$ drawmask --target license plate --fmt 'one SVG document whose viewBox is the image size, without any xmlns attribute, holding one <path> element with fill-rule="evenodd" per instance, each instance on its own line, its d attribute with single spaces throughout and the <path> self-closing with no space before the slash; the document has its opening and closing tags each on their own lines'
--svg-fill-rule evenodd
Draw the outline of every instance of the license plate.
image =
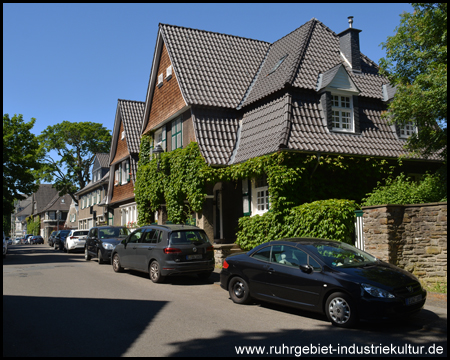
<svg viewBox="0 0 450 360">
<path fill-rule="evenodd" d="M 419 295 L 409 298 L 406 299 L 406 305 L 410 305 L 420 302 L 422 299 L 422 295 Z"/>
<path fill-rule="evenodd" d="M 191 260 L 202 259 L 202 255 L 201 254 L 198 254 L 194 255 L 187 255 L 186 258 L 187 260 Z"/>
</svg>

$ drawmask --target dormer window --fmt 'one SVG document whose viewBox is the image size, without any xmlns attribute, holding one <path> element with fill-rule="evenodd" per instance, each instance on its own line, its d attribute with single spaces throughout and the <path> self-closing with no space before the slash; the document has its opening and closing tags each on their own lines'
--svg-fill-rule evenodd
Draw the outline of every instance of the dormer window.
<svg viewBox="0 0 450 360">
<path fill-rule="evenodd" d="M 412 123 L 414 122 L 410 121 L 403 125 L 399 125 L 399 129 L 400 137 L 401 138 L 405 139 L 412 135 L 413 133 L 417 133 L 417 127 Z"/>
<path fill-rule="evenodd" d="M 331 93 L 332 103 L 332 130 L 337 131 L 341 131 L 354 132 L 353 110 L 352 101 L 352 96 L 348 96 L 338 95 Z"/>
</svg>

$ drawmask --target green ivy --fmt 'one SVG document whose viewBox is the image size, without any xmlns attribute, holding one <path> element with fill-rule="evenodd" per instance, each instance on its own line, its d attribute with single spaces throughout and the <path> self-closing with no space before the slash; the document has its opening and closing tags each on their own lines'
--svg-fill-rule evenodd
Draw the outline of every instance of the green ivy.
<svg viewBox="0 0 450 360">
<path fill-rule="evenodd" d="M 376 185 L 376 181 L 393 171 L 393 166 L 385 160 L 368 157 L 346 157 L 338 155 L 319 155 L 284 151 L 250 159 L 245 162 L 225 167 L 212 167 L 204 161 L 197 143 L 193 141 L 185 148 L 161 154 L 159 168 L 157 159 L 150 159 L 151 136 L 143 136 L 141 140 L 141 151 L 135 187 L 135 195 L 138 208 L 138 225 L 148 224 L 154 221 L 154 212 L 165 202 L 169 219 L 175 223 L 185 223 L 192 212 L 201 211 L 206 195 L 206 187 L 220 181 L 227 182 L 256 178 L 266 174 L 269 187 L 271 212 L 269 216 L 277 217 L 290 212 L 292 208 L 308 202 L 336 198 L 344 198 L 359 201 Z M 266 231 L 272 231 L 270 226 Z"/>
<path fill-rule="evenodd" d="M 281 238 L 304 237 L 314 237 L 337 240 L 351 244 L 353 244 L 354 222 L 354 211 L 360 208 L 355 201 L 334 199 L 328 199 L 304 204 L 293 208 L 283 214 L 277 214 L 273 212 L 268 212 L 262 215 L 256 215 L 252 217 L 243 217 L 239 219 L 239 230 L 236 243 L 244 250 L 249 250 L 265 242 L 276 240 Z"/>
</svg>

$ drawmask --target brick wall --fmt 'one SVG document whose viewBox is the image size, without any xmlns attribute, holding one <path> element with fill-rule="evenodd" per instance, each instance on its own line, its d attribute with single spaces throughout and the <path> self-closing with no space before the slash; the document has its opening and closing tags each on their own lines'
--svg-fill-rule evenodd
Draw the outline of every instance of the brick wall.
<svg viewBox="0 0 450 360">
<path fill-rule="evenodd" d="M 171 78 L 166 80 L 166 70 L 171 64 L 168 52 L 166 47 L 164 44 L 163 46 L 158 69 L 155 79 L 156 83 L 159 74 L 163 74 L 164 79 L 162 86 L 158 87 L 155 83 L 153 97 L 151 101 L 151 106 L 149 118 L 144 134 L 157 125 L 182 109 L 186 104 L 183 98 L 176 78 L 175 69 L 173 69 Z"/>
<path fill-rule="evenodd" d="M 126 184 L 122 185 L 113 186 L 112 197 L 110 204 L 112 204 L 134 197 L 134 186 L 132 181 L 131 181 Z"/>
<path fill-rule="evenodd" d="M 421 278 L 446 279 L 447 275 L 447 203 L 439 203 L 408 205 L 389 205 L 362 207 L 363 211 L 365 250 L 383 260 L 398 266 Z"/>
</svg>

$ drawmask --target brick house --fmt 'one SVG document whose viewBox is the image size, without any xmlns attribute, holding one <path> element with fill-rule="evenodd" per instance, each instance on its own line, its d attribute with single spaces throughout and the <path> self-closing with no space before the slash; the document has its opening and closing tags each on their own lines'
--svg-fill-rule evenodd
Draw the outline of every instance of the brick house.
<svg viewBox="0 0 450 360">
<path fill-rule="evenodd" d="M 92 167 L 92 179 L 86 186 L 75 193 L 78 200 L 77 208 L 73 203 L 68 216 L 68 224 L 76 224 L 77 229 L 89 229 L 93 226 L 102 223 L 107 223 L 108 218 L 108 214 L 104 205 L 109 183 L 109 153 L 97 153 L 95 156 Z"/>
<path fill-rule="evenodd" d="M 192 141 L 197 142 L 205 161 L 212 166 L 225 166 L 244 162 L 252 158 L 280 151 L 322 155 L 328 154 L 348 156 L 385 158 L 393 162 L 406 152 L 403 147 L 406 139 L 416 129 L 412 123 L 401 127 L 389 124 L 381 116 L 396 91 L 380 73 L 376 64 L 360 51 L 359 30 L 351 27 L 337 34 L 314 18 L 273 43 L 195 29 L 163 24 L 159 26 L 141 126 L 141 135 L 152 135 L 155 143 L 160 143 L 164 151 L 185 147 Z M 243 180 L 240 184 L 217 183 L 209 188 L 203 211 L 196 215 L 196 222 L 216 243 L 232 243 L 235 239 L 235 230 L 240 216 L 262 214 L 269 209 L 269 196 L 267 180 L 262 179 Z M 407 172 L 421 175 L 427 170 L 434 170 L 442 163 L 436 158 L 425 160 L 417 158 L 412 161 L 405 160 Z M 162 205 L 158 222 L 166 221 Z"/>
<path fill-rule="evenodd" d="M 144 107 L 144 102 L 119 99 L 116 112 L 109 158 L 109 169 L 108 190 L 105 202 L 109 216 L 108 224 L 115 225 L 136 226 L 137 216 L 137 208 L 134 193 L 134 183 L 136 178 L 137 164 L 139 158 L 140 136 L 140 127 L 142 119 Z"/>
</svg>

